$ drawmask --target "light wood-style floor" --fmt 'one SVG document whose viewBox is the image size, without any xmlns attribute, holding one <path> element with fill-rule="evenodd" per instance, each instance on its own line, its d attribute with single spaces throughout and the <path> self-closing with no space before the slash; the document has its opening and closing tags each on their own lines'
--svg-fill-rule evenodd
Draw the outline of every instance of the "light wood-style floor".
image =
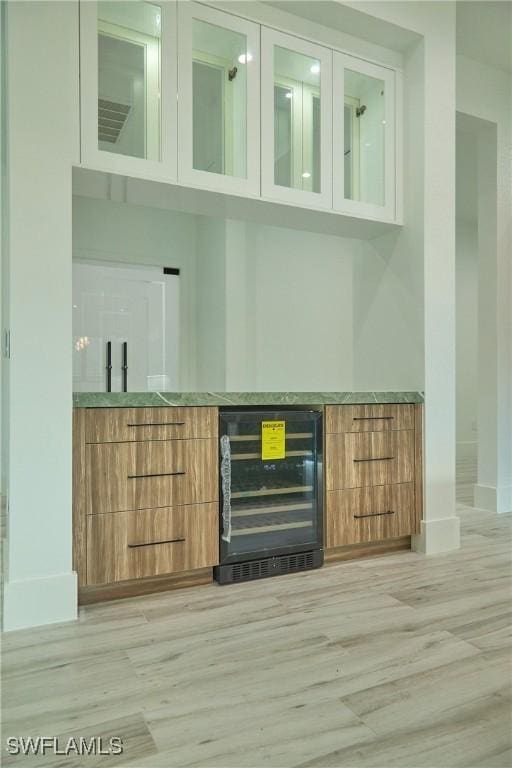
<svg viewBox="0 0 512 768">
<path fill-rule="evenodd" d="M 459 503 L 463 537 L 461 551 L 426 558 L 410 552 L 330 566 L 318 571 L 229 587 L 210 586 L 83 608 L 78 622 L 7 634 L 3 643 L 3 737 L 27 735 L 123 737 L 124 757 L 61 758 L 4 758 L 4 765 L 70 766 L 129 765 L 146 768 L 297 766 L 448 768 L 455 766 L 487 768 L 512 765 L 511 716 L 511 651 L 510 516 L 496 517 Z"/>
</svg>

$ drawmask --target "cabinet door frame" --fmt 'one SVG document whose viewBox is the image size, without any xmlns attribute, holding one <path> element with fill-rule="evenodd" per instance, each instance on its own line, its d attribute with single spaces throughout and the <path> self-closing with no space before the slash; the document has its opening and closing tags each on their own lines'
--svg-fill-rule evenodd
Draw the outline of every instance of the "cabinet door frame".
<svg viewBox="0 0 512 768">
<path fill-rule="evenodd" d="M 145 178 L 175 182 L 177 178 L 177 61 L 176 0 L 155 0 L 153 4 L 159 6 L 161 15 L 160 34 L 160 160 L 153 160 L 109 152 L 98 148 L 98 2 L 94 0 L 80 0 L 80 96 L 81 118 L 81 165 L 96 169 Z"/>
<path fill-rule="evenodd" d="M 333 57 L 333 207 L 335 211 L 368 219 L 390 221 L 395 221 L 397 217 L 397 205 L 398 197 L 397 182 L 401 171 L 394 165 L 399 154 L 396 147 L 397 137 L 396 92 L 396 71 L 391 69 L 365 61 L 334 50 Z M 345 93 L 345 73 L 346 69 L 384 81 L 385 87 L 385 113 L 386 129 L 384 147 L 384 206 L 362 201 L 346 199 L 344 185 L 344 121 Z"/>
<path fill-rule="evenodd" d="M 178 3 L 178 87 L 179 97 L 178 120 L 178 176 L 179 184 L 252 197 L 260 197 L 260 26 L 256 23 L 220 10 L 189 1 Z M 246 96 L 246 178 L 195 169 L 193 165 L 193 54 L 192 23 L 195 18 L 215 26 L 245 35 L 247 39 L 247 49 L 254 57 L 243 65 L 247 67 Z"/>
<path fill-rule="evenodd" d="M 332 209 L 332 50 L 327 47 L 315 44 L 309 41 L 262 26 L 261 31 L 261 73 L 262 157 L 262 197 L 274 201 L 279 201 L 310 208 Z M 316 193 L 311 191 L 286 187 L 275 184 L 274 179 L 274 46 L 282 47 L 319 60 L 321 64 L 320 95 L 321 123 L 320 138 L 321 158 L 320 162 L 321 174 L 320 192 Z"/>
</svg>

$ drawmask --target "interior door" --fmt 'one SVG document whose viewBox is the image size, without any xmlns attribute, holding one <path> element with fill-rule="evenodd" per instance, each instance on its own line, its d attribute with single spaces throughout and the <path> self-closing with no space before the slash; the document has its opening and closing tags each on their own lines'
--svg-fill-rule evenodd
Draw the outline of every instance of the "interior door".
<svg viewBox="0 0 512 768">
<path fill-rule="evenodd" d="M 120 266 L 106 266 L 95 263 L 75 262 L 73 268 L 73 391 L 108 391 L 107 361 L 110 342 L 110 391 L 171 391 L 179 389 L 179 275 L 163 273 L 163 269 Z"/>
</svg>

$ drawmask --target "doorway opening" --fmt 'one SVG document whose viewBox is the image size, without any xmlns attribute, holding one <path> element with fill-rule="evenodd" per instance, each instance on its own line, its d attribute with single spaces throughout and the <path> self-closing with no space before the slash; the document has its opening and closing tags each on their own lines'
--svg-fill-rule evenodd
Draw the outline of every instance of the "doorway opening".
<svg viewBox="0 0 512 768">
<path fill-rule="evenodd" d="M 462 113 L 457 113 L 456 162 L 456 418 L 457 500 L 461 506 L 491 509 L 483 495 L 496 484 L 497 464 L 497 412 L 498 390 L 497 338 L 498 332 L 496 307 L 498 294 L 497 275 L 497 125 Z"/>
</svg>

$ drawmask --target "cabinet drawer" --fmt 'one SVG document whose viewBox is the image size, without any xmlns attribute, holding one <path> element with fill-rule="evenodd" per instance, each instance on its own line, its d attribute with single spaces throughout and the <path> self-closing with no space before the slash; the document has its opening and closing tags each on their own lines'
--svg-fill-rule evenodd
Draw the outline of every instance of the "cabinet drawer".
<svg viewBox="0 0 512 768">
<path fill-rule="evenodd" d="M 85 436 L 85 443 L 98 443 L 130 441 L 200 438 L 215 438 L 218 432 L 217 422 L 218 412 L 216 408 L 200 407 L 165 407 L 161 408 L 139 408 L 91 409 L 86 411 Z"/>
<path fill-rule="evenodd" d="M 212 439 L 160 441 L 93 444 L 86 446 L 87 478 L 87 514 L 95 514 L 214 501 L 218 498 L 217 441 Z"/>
<path fill-rule="evenodd" d="M 91 516 L 88 520 L 87 585 L 101 584 L 160 575 L 218 565 L 218 503 L 210 503 L 173 508 L 151 509 Z"/>
<path fill-rule="evenodd" d="M 377 405 L 356 405 L 326 406 L 325 429 L 326 433 L 359 432 L 399 430 L 408 430 L 414 428 L 414 405 L 381 404 Z"/>
<path fill-rule="evenodd" d="M 327 434 L 326 439 L 326 488 L 330 490 L 412 482 L 414 478 L 414 430 L 404 431 L 370 432 L 337 434 Z"/>
<path fill-rule="evenodd" d="M 411 535 L 419 532 L 415 508 L 414 483 L 398 484 L 349 490 L 331 491 L 327 493 L 326 530 L 326 547 L 330 548 L 359 543 L 377 541 Z"/>
</svg>

